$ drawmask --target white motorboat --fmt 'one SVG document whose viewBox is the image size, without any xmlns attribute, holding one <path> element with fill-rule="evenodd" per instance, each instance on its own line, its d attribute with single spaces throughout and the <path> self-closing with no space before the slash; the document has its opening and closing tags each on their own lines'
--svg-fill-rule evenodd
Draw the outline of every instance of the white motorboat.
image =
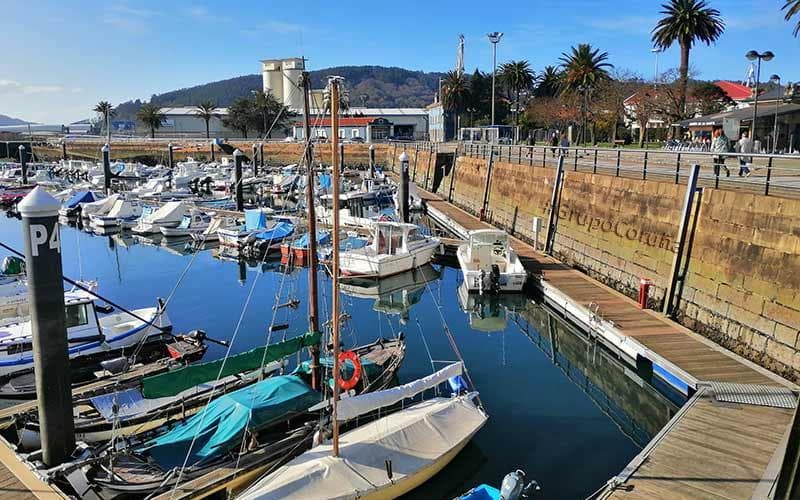
<svg viewBox="0 0 800 500">
<path fill-rule="evenodd" d="M 69 341 L 69 355 L 71 359 L 135 346 L 146 337 L 160 333 L 159 329 L 171 326 L 167 315 L 157 307 L 137 309 L 131 312 L 146 320 L 146 323 L 124 312 L 102 316 L 98 316 L 94 303 L 93 296 L 81 290 L 65 293 L 67 334 Z M 28 320 L 0 327 L 0 376 L 33 367 L 32 336 L 32 326 Z"/>
<path fill-rule="evenodd" d="M 219 236 L 218 231 L 222 229 L 229 229 L 238 226 L 239 224 L 236 218 L 228 216 L 216 216 L 212 218 L 210 223 L 206 229 L 199 233 L 192 233 L 191 236 L 194 241 L 201 242 L 214 242 L 219 241 Z"/>
<path fill-rule="evenodd" d="M 210 225 L 211 221 L 211 217 L 199 210 L 193 210 L 188 214 L 184 215 L 182 220 L 178 226 L 174 227 L 160 227 L 161 234 L 168 237 L 186 237 L 195 234 L 199 234 L 206 230 Z"/>
<path fill-rule="evenodd" d="M 122 226 L 128 223 L 131 227 L 142 215 L 144 207 L 136 200 L 129 200 L 117 199 L 111 209 L 104 215 L 92 214 L 89 218 L 91 225 L 96 228 L 108 228 Z"/>
<path fill-rule="evenodd" d="M 527 273 L 518 256 L 509 245 L 508 236 L 504 231 L 492 229 L 483 229 L 470 232 L 468 242 L 459 246 L 457 250 L 457 258 L 468 290 L 472 292 L 516 292 L 521 291 L 527 278 Z"/>
<path fill-rule="evenodd" d="M 177 201 L 172 201 L 166 203 L 152 213 L 141 217 L 135 226 L 132 227 L 132 231 L 138 234 L 149 234 L 158 233 L 162 227 L 177 227 L 181 222 L 187 210 L 186 206 L 183 202 Z"/>
<path fill-rule="evenodd" d="M 101 216 L 107 214 L 113 207 L 120 197 L 119 194 L 113 194 L 109 196 L 92 202 L 80 203 L 80 213 L 82 218 L 88 219 L 93 215 Z"/>
<path fill-rule="evenodd" d="M 334 456 L 332 444 L 327 442 L 316 446 L 259 480 L 239 496 L 239 500 L 274 499 L 295 499 L 396 498 L 417 488 L 449 464 L 489 419 L 483 409 L 476 403 L 477 392 L 455 394 L 451 397 L 436 397 L 412 405 L 358 427 L 341 435 L 339 439 L 338 456 Z M 433 374 L 398 387 L 342 399 L 338 404 L 338 420 L 349 420 L 387 406 L 394 405 L 451 379 L 461 381 L 462 363 L 454 363 Z"/>
<path fill-rule="evenodd" d="M 384 208 L 380 205 L 374 192 L 356 191 L 350 191 L 339 195 L 339 220 L 342 225 L 364 229 L 370 229 L 377 220 L 392 220 L 394 216 L 394 210 L 390 207 Z M 316 208 L 317 219 L 321 222 L 328 225 L 332 224 L 332 194 L 320 195 L 321 205 Z"/>
<path fill-rule="evenodd" d="M 372 229 L 372 240 L 368 245 L 362 248 L 343 251 L 339 256 L 341 273 L 346 276 L 383 277 L 400 273 L 429 263 L 440 243 L 438 238 L 423 235 L 419 227 L 414 224 L 380 221 L 374 223 Z"/>
</svg>

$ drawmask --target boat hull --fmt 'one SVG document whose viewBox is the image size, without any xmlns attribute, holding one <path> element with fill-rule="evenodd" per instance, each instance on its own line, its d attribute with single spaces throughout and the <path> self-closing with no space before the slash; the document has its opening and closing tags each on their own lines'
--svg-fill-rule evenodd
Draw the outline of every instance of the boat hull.
<svg viewBox="0 0 800 500">
<path fill-rule="evenodd" d="M 340 254 L 340 268 L 344 276 L 361 277 L 375 277 L 380 278 L 395 275 L 428 264 L 431 260 L 439 244 L 437 242 L 420 248 L 409 254 L 389 255 L 374 256 L 363 252 L 344 252 Z"/>
</svg>

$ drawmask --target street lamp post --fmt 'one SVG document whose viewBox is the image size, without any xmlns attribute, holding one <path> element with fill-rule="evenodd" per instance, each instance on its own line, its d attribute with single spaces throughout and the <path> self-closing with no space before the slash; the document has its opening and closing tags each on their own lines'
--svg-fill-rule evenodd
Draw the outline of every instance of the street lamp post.
<svg viewBox="0 0 800 500">
<path fill-rule="evenodd" d="M 772 153 L 776 154 L 777 149 L 778 131 L 778 111 L 780 100 L 781 85 L 780 87 L 781 80 L 780 75 L 774 74 L 770 77 L 770 81 L 777 84 L 777 94 L 775 100 L 775 111 L 774 115 L 773 136 L 773 144 Z"/>
<path fill-rule="evenodd" d="M 492 94 L 491 111 L 491 125 L 494 126 L 495 124 L 495 89 L 496 67 L 496 51 L 497 45 L 503 36 L 503 32 L 492 32 L 487 35 L 489 40 L 492 45 L 493 49 L 493 62 L 492 85 L 492 89 L 491 96 Z"/>
<path fill-rule="evenodd" d="M 774 55 L 771 51 L 767 51 L 760 53 L 754 50 L 752 50 L 746 53 L 746 58 L 751 61 L 758 61 L 757 64 L 756 78 L 755 82 L 753 114 L 751 126 L 751 138 L 755 143 L 756 137 L 756 125 L 757 117 L 758 99 L 761 61 L 769 61 L 773 59 Z"/>
</svg>

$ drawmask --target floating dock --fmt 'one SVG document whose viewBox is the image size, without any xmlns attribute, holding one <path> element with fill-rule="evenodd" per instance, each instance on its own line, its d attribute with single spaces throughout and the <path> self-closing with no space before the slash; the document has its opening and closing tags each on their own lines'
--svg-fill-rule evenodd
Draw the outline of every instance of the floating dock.
<svg viewBox="0 0 800 500">
<path fill-rule="evenodd" d="M 594 496 L 598 498 L 767 498 L 777 479 L 796 405 L 797 386 L 653 311 L 640 309 L 633 300 L 576 270 L 535 250 L 532 245 L 512 236 L 511 242 L 549 305 L 584 328 L 592 335 L 637 367 L 651 367 L 654 376 L 690 398 L 684 406 L 628 466 Z M 417 185 L 417 196 L 424 200 L 428 216 L 455 235 L 464 238 L 473 230 L 493 227 Z"/>
</svg>

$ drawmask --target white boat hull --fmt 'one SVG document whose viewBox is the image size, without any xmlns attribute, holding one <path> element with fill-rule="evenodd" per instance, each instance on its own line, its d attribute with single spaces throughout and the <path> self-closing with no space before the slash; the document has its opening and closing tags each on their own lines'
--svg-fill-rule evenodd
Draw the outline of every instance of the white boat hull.
<svg viewBox="0 0 800 500">
<path fill-rule="evenodd" d="M 354 276 L 375 277 L 379 278 L 398 274 L 428 264 L 439 246 L 439 242 L 432 239 L 430 243 L 413 250 L 411 253 L 390 255 L 383 254 L 377 255 L 356 251 L 346 251 L 341 253 L 339 259 L 343 275 Z"/>
</svg>

